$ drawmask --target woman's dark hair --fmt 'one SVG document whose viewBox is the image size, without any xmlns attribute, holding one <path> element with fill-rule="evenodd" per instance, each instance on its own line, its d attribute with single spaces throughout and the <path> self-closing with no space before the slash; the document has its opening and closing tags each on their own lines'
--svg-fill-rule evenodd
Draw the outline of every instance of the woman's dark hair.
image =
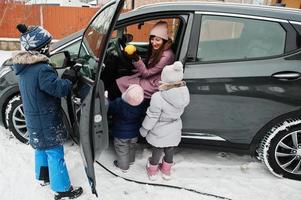
<svg viewBox="0 0 301 200">
<path fill-rule="evenodd" d="M 163 38 L 163 43 L 161 47 L 157 50 L 153 50 L 151 43 L 151 39 L 156 36 L 150 36 L 149 39 L 148 55 L 146 60 L 146 64 L 148 69 L 151 68 L 156 65 L 159 61 L 164 51 L 171 48 L 172 44 L 172 40 L 171 39 L 165 40 Z"/>
</svg>

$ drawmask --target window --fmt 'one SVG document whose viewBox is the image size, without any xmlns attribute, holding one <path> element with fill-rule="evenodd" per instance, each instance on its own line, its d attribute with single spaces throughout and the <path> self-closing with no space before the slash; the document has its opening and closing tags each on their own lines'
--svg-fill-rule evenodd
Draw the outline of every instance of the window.
<svg viewBox="0 0 301 200">
<path fill-rule="evenodd" d="M 152 28 L 156 23 L 160 21 L 164 21 L 167 22 L 168 26 L 168 35 L 171 40 L 172 40 L 173 44 L 172 48 L 175 52 L 176 46 L 175 41 L 180 25 L 181 22 L 179 18 L 162 18 L 160 19 L 145 21 L 129 25 L 127 27 L 123 27 L 125 33 L 133 35 L 133 39 L 131 43 L 135 45 L 141 57 L 144 58 L 147 56 L 147 52 L 149 43 L 149 34 Z"/>
<path fill-rule="evenodd" d="M 134 36 L 133 41 L 134 42 L 148 43 L 150 31 L 155 24 L 160 21 L 164 21 L 168 23 L 168 34 L 171 39 L 174 40 L 180 23 L 179 19 L 175 18 L 167 18 L 165 19 L 164 18 L 157 20 L 153 20 L 141 22 L 137 24 L 130 25 L 125 28 L 126 32 L 133 35 Z"/>
<path fill-rule="evenodd" d="M 298 49 L 301 48 L 301 25 L 300 24 L 296 24 L 292 23 L 293 27 L 296 29 L 298 34 L 297 35 L 297 42 L 296 40 L 297 45 L 296 43 Z"/>
<path fill-rule="evenodd" d="M 81 40 L 79 40 L 66 47 L 60 50 L 61 51 L 67 51 L 72 55 L 77 55 L 80 47 L 80 44 Z"/>
<path fill-rule="evenodd" d="M 110 26 L 114 16 L 116 8 L 116 4 L 112 4 L 99 13 L 97 17 L 92 20 L 91 24 L 87 28 L 84 33 L 79 53 L 79 58 L 83 63 L 83 67 L 81 68 L 81 72 L 83 75 L 95 80 L 96 76 L 95 76 L 99 69 L 98 67 L 99 63 L 99 58 L 101 54 L 105 51 L 105 46 L 107 41 L 105 39 L 109 31 Z"/>
<path fill-rule="evenodd" d="M 232 60 L 237 59 L 255 58 L 279 55 L 284 53 L 286 35 L 285 31 L 279 23 L 266 21 L 234 17 L 213 16 L 203 15 L 201 22 L 201 28 L 198 47 L 197 58 L 200 61 Z"/>
</svg>

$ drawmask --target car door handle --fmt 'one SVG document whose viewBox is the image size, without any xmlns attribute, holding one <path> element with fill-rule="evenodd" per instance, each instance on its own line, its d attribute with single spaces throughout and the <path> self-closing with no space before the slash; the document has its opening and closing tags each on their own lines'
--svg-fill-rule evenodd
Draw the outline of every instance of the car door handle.
<svg viewBox="0 0 301 200">
<path fill-rule="evenodd" d="M 295 80 L 300 78 L 301 76 L 301 74 L 298 72 L 287 71 L 283 72 L 279 72 L 272 74 L 272 77 L 280 80 Z"/>
<path fill-rule="evenodd" d="M 76 97 L 72 97 L 72 99 L 73 103 L 77 105 L 81 105 L 81 99 Z"/>
</svg>

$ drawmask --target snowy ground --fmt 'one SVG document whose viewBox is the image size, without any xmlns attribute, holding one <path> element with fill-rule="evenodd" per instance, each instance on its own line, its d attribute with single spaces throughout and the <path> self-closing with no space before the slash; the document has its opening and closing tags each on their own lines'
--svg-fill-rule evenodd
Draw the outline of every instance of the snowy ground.
<svg viewBox="0 0 301 200">
<path fill-rule="evenodd" d="M 301 182 L 285 179 L 279 179 L 270 174 L 262 164 L 248 156 L 241 156 L 229 153 L 217 152 L 212 152 L 211 151 L 183 148 L 177 150 L 175 157 L 175 165 L 173 169 L 173 179 L 169 181 L 164 181 L 161 177 L 153 183 L 165 184 L 179 186 L 194 189 L 200 192 L 224 197 L 235 200 L 299 200 L 301 195 Z M 12 200 L 49 200 L 54 198 L 49 187 L 42 188 L 34 180 L 34 173 L 33 168 L 34 164 L 33 155 L 33 151 L 31 147 L 20 143 L 0 126 L 0 189 L 1 199 Z M 156 199 L 167 200 L 171 199 L 178 200 L 212 200 L 219 199 L 212 196 L 208 196 L 182 190 L 151 186 L 146 184 L 138 184 L 126 181 L 121 178 L 115 177 L 102 168 L 97 163 L 95 165 L 97 180 L 97 190 L 101 199 L 108 200 L 117 200 L 121 199 L 128 200 L 147 200 Z M 66 160 L 72 183 L 77 186 L 80 185 L 84 187 L 84 193 L 80 200 L 92 200 L 96 199 L 91 193 L 84 171 L 79 150 L 77 145 L 70 141 L 65 146 Z M 102 164 L 114 172 L 128 179 L 145 182 L 149 182 L 144 169 L 146 159 L 151 152 L 147 145 L 140 145 L 138 151 L 135 164 L 130 169 L 127 173 L 123 173 L 111 165 L 115 154 L 111 147 L 103 154 L 99 160 Z"/>
<path fill-rule="evenodd" d="M 159 178 L 155 183 L 178 186 L 196 190 L 204 194 L 209 194 L 209 196 L 181 190 L 134 183 L 112 175 L 97 164 L 95 165 L 97 180 L 97 190 L 99 194 L 99 199 L 108 200 L 149 200 L 154 199 L 167 200 L 171 199 L 178 200 L 210 200 L 221 199 L 210 195 L 210 194 L 235 200 L 301 200 L 301 182 L 285 179 L 281 179 L 274 176 L 266 169 L 266 167 L 255 159 L 248 156 L 241 156 L 230 153 L 208 151 L 201 149 L 178 148 L 175 155 L 175 165 L 173 169 L 173 179 L 169 181 L 165 181 Z M 34 181 L 34 168 L 33 151 L 31 147 L 20 143 L 14 138 L 2 127 L 0 127 L 0 198 L 4 200 L 50 200 L 54 198 L 49 187 L 42 187 Z M 97 199 L 91 193 L 84 171 L 79 149 L 77 145 L 70 141 L 65 146 L 65 156 L 71 179 L 73 185 L 84 187 L 84 193 L 78 200 L 92 200 Z M 146 159 L 150 156 L 151 152 L 147 145 L 139 145 L 135 164 L 131 168 L 127 173 L 122 173 L 111 165 L 114 158 L 114 154 L 112 146 L 106 151 L 102 155 L 99 160 L 104 166 L 123 177 L 133 180 L 144 182 L 149 182 L 144 170 Z M 10 54 L 10 52 L 0 51 L 0 65 Z"/>
</svg>

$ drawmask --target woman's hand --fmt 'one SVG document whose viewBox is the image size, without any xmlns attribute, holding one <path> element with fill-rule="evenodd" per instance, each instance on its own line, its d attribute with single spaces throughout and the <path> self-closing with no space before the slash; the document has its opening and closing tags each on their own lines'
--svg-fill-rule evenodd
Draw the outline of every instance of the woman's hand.
<svg viewBox="0 0 301 200">
<path fill-rule="evenodd" d="M 137 53 L 136 47 L 133 45 L 127 45 L 124 49 L 124 51 L 123 51 L 125 55 L 126 56 L 130 59 L 136 62 L 139 61 L 140 58 L 138 54 Z"/>
</svg>

